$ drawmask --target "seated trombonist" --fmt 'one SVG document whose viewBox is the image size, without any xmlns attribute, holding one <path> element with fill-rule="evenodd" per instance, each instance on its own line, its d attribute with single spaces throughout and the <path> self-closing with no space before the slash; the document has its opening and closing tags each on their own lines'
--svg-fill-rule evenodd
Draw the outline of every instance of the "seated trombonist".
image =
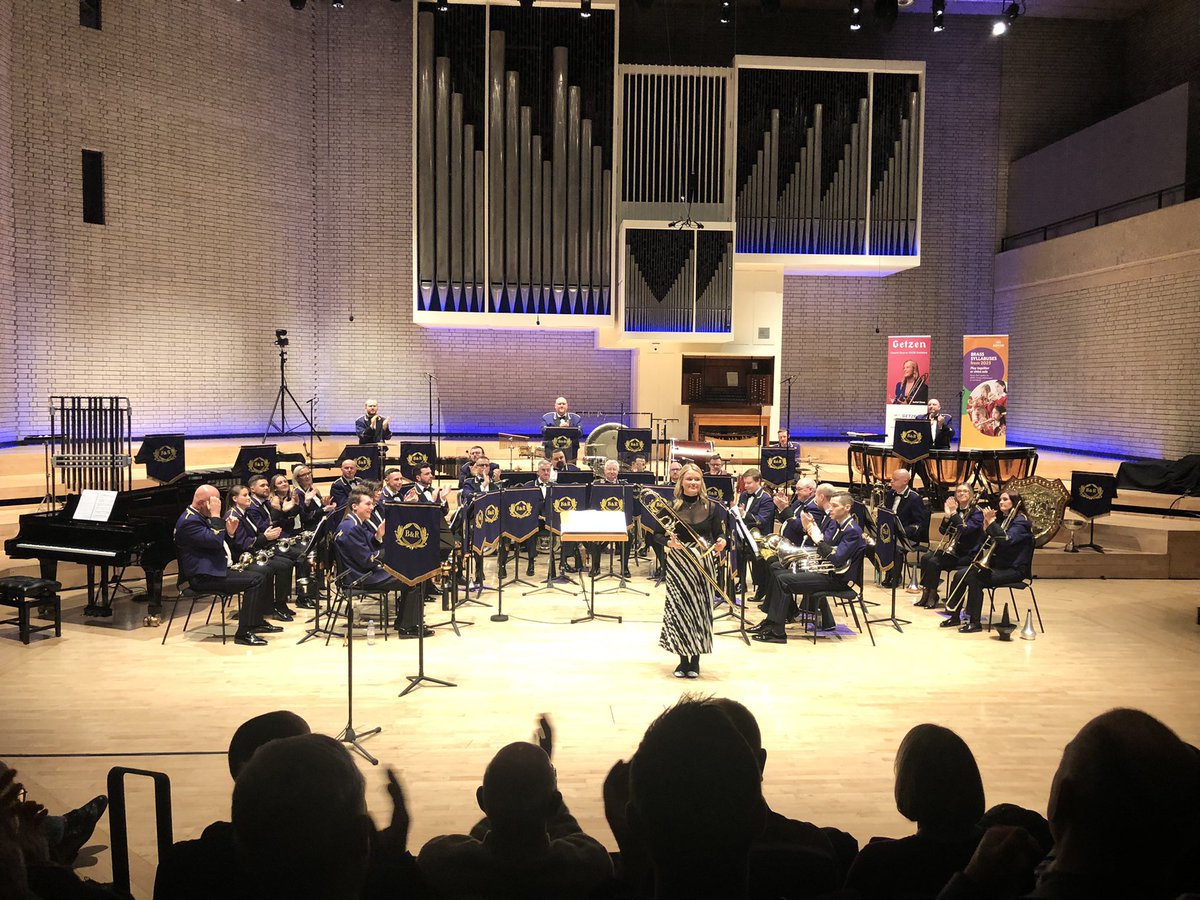
<svg viewBox="0 0 1200 900">
<path fill-rule="evenodd" d="M 830 499 L 829 516 L 822 531 L 811 514 L 803 513 L 799 517 L 806 534 L 815 545 L 816 555 L 833 566 L 831 572 L 790 572 L 779 570 L 770 580 L 767 599 L 767 618 L 753 629 L 754 640 L 767 643 L 786 643 L 785 625 L 793 617 L 795 606 L 792 595 L 803 595 L 802 608 L 815 614 L 813 596 L 821 595 L 819 630 L 828 631 L 836 626 L 826 594 L 847 589 L 855 562 L 859 560 L 866 547 L 861 528 L 851 513 L 853 500 L 849 493 L 839 491 Z"/>
<path fill-rule="evenodd" d="M 339 525 L 335 538 L 335 546 L 341 569 L 343 589 L 372 592 L 403 592 L 403 584 L 382 568 L 380 545 L 383 541 L 385 525 L 371 523 L 376 503 L 371 492 L 356 488 L 348 497 L 348 512 Z M 402 594 L 398 604 L 395 626 L 400 637 L 420 637 L 422 612 L 420 596 L 410 592 L 408 596 Z M 430 637 L 435 632 L 425 627 L 423 636 Z"/>
<path fill-rule="evenodd" d="M 942 571 L 953 571 L 973 559 L 984 537 L 984 518 L 982 509 L 975 503 L 975 494 L 968 484 L 960 484 L 955 489 L 954 494 L 947 498 L 944 505 L 944 516 L 939 526 L 940 533 L 945 536 L 942 546 L 924 556 L 920 562 L 920 583 L 923 591 L 915 606 L 934 609 L 940 604 L 939 587 Z"/>
<path fill-rule="evenodd" d="M 1015 490 L 1001 491 L 997 510 L 986 506 L 982 510 L 985 539 L 995 543 L 986 567 L 972 562 L 957 571 L 951 585 L 962 579 L 967 593 L 966 610 L 967 619 L 958 629 L 960 633 L 977 633 L 982 630 L 981 621 L 983 588 L 1018 582 L 1030 576 L 1034 545 L 1031 523 L 1023 511 L 1021 495 Z M 958 616 L 952 615 L 939 626 L 949 628 L 959 624 Z"/>
<path fill-rule="evenodd" d="M 392 437 L 390 426 L 390 417 L 379 417 L 378 412 L 378 404 L 376 400 L 370 399 L 364 404 L 365 414 L 355 421 L 355 429 L 359 444 L 372 444 L 385 442 Z"/>
<path fill-rule="evenodd" d="M 228 493 L 228 511 L 225 522 L 234 524 L 234 530 L 227 533 L 225 539 L 233 559 L 238 560 L 246 553 L 253 555 L 259 551 L 268 549 L 282 535 L 279 526 L 271 526 L 261 531 L 255 521 L 262 521 L 250 515 L 249 510 L 254 505 L 249 488 L 242 485 L 230 489 Z M 253 568 L 266 574 L 274 592 L 272 616 L 282 621 L 293 621 L 294 613 L 287 606 L 294 566 L 292 560 L 274 552 L 264 563 L 253 563 Z M 283 630 L 276 626 L 275 631 Z"/>
<path fill-rule="evenodd" d="M 236 533 L 241 524 L 236 520 L 222 520 L 220 493 L 216 487 L 206 484 L 196 488 L 192 502 L 181 514 L 176 523 L 174 535 L 180 573 L 187 578 L 189 586 L 197 592 L 242 593 L 242 604 L 234 643 L 251 646 L 262 646 L 267 643 L 258 633 L 282 630 L 277 626 L 267 625 L 261 616 L 270 606 L 270 589 L 265 572 L 255 566 L 240 572 L 230 570 L 231 559 L 224 537 Z"/>
<path fill-rule="evenodd" d="M 620 576 L 623 580 L 632 578 L 629 566 L 629 541 L 623 542 L 599 542 L 589 543 L 589 549 L 591 556 L 591 566 L 590 573 L 593 577 L 599 575 L 600 567 L 600 555 L 604 547 L 616 548 L 620 556 Z M 602 485 L 615 485 L 626 484 L 619 478 L 620 468 L 618 461 L 610 458 L 605 461 L 603 468 L 603 477 L 596 480 L 593 484 Z"/>
</svg>

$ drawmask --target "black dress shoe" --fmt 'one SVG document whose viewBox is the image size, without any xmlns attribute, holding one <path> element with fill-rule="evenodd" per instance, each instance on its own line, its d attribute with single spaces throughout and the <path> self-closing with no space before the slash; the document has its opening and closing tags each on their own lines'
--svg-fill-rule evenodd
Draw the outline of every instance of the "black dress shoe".
<svg viewBox="0 0 1200 900">
<path fill-rule="evenodd" d="M 983 631 L 981 623 L 970 622 L 961 626 L 959 629 L 959 633 L 966 634 L 979 633 Z"/>
<path fill-rule="evenodd" d="M 107 808 L 109 799 L 104 795 L 99 795 L 81 807 L 64 814 L 64 826 L 62 836 L 56 846 L 50 848 L 52 856 L 59 865 L 69 865 L 75 860 L 79 851 L 91 836 L 99 820 Z"/>
<path fill-rule="evenodd" d="M 315 610 L 317 606 L 316 602 L 312 599 L 301 597 L 296 599 L 295 604 L 297 608 L 309 610 Z"/>
<path fill-rule="evenodd" d="M 629 580 L 633 577 L 630 570 L 627 568 L 621 571 L 621 578 L 625 580 Z"/>
<path fill-rule="evenodd" d="M 527 567 L 525 573 L 527 577 L 535 575 L 534 566 L 531 562 Z"/>
<path fill-rule="evenodd" d="M 263 646 L 267 645 L 267 641 L 255 634 L 239 633 L 234 636 L 235 644 L 250 646 Z"/>
<path fill-rule="evenodd" d="M 776 633 L 772 631 L 763 631 L 752 634 L 752 639 L 759 642 L 778 644 L 787 644 L 787 639 L 786 635 Z"/>
<path fill-rule="evenodd" d="M 961 624 L 958 618 L 954 617 L 950 617 L 939 624 L 939 627 L 944 628 L 948 628 L 957 627 Z"/>
<path fill-rule="evenodd" d="M 503 578 L 507 577 L 508 574 L 506 566 L 501 566 L 498 570 L 498 577 Z"/>
<path fill-rule="evenodd" d="M 766 619 L 756 624 L 747 628 L 747 631 L 751 633 L 761 633 L 769 630 L 770 624 Z"/>
<path fill-rule="evenodd" d="M 286 606 L 281 607 L 277 607 L 271 612 L 271 617 L 281 621 L 289 622 L 294 620 L 295 616 L 295 612 Z"/>
<path fill-rule="evenodd" d="M 249 629 L 252 634 L 258 634 L 279 633 L 283 631 L 282 627 L 264 622 L 258 625 L 253 626 Z"/>
<path fill-rule="evenodd" d="M 681 662 L 675 669 L 673 673 L 675 678 L 683 678 L 687 676 L 688 666 L 686 662 Z"/>
</svg>

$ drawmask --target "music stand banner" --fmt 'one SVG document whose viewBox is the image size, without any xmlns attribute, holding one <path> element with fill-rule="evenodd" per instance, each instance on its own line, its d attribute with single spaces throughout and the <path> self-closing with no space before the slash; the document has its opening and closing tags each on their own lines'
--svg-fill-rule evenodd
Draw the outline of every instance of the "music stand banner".
<svg viewBox="0 0 1200 900">
<path fill-rule="evenodd" d="M 619 462 L 630 463 L 636 457 L 641 456 L 649 461 L 652 442 L 650 429 L 620 428 L 617 435 L 617 457 Z"/>
<path fill-rule="evenodd" d="M 897 558 L 903 559 L 903 555 L 898 548 L 899 535 L 903 534 L 903 527 L 894 513 L 884 507 L 880 507 L 875 510 L 876 526 L 876 540 L 875 551 L 877 563 L 881 575 L 886 573 L 892 569 L 896 562 Z"/>
<path fill-rule="evenodd" d="M 633 488 L 627 485 L 615 485 L 596 483 L 591 486 L 589 497 L 589 508 L 610 511 L 619 511 L 624 514 L 627 530 L 632 529 L 633 525 L 632 494 Z"/>
<path fill-rule="evenodd" d="M 894 455 L 908 464 L 927 458 L 933 448 L 933 443 L 930 419 L 897 419 L 893 427 L 891 448 Z"/>
<path fill-rule="evenodd" d="M 1112 502 L 1117 496 L 1117 480 L 1114 474 L 1073 471 L 1071 479 L 1071 494 L 1069 506 L 1072 510 L 1089 519 L 1111 513 Z"/>
<path fill-rule="evenodd" d="M 555 427 L 543 427 L 543 441 L 546 458 L 550 458 L 554 450 L 562 450 L 570 463 L 578 457 L 579 443 L 582 433 L 578 427 Z"/>
<path fill-rule="evenodd" d="M 233 467 L 234 472 L 244 484 L 254 475 L 263 475 L 269 477 L 277 470 L 277 447 L 274 443 L 260 445 L 243 445 L 240 449 Z"/>
<path fill-rule="evenodd" d="M 185 436 L 181 434 L 155 434 L 145 436 L 142 444 L 134 459 L 135 462 L 145 464 L 147 477 L 163 483 L 171 481 L 184 473 L 186 468 L 185 459 Z"/>
<path fill-rule="evenodd" d="M 468 522 L 471 534 L 470 544 L 475 553 L 481 553 L 486 549 L 491 549 L 499 543 L 501 536 L 501 504 L 498 492 L 490 492 L 478 495 L 468 510 Z"/>
<path fill-rule="evenodd" d="M 963 387 L 960 414 L 959 445 L 961 449 L 998 449 L 1006 447 L 1006 422 L 1009 385 L 1009 337 L 1005 335 L 966 335 L 963 339 Z"/>
<path fill-rule="evenodd" d="M 441 530 L 443 510 L 440 504 L 413 503 L 385 503 L 384 508 L 385 533 L 381 553 L 383 566 L 393 577 L 410 587 L 435 577 L 441 569 Z"/>
<path fill-rule="evenodd" d="M 931 339 L 929 335 L 915 336 L 889 336 L 888 341 L 886 404 L 928 404 L 930 375 Z"/>
<path fill-rule="evenodd" d="M 539 524 L 539 515 L 542 499 L 540 489 L 531 487 L 508 489 L 502 490 L 501 531 L 502 536 L 516 542 L 523 542 L 538 532 Z"/>
<path fill-rule="evenodd" d="M 761 447 L 760 452 L 760 468 L 764 481 L 774 486 L 778 486 L 794 480 L 795 474 L 795 449 L 788 447 Z"/>
<path fill-rule="evenodd" d="M 706 492 L 709 498 L 722 501 L 727 505 L 732 503 L 734 499 L 733 482 L 733 476 L 703 474 Z"/>
<path fill-rule="evenodd" d="M 657 533 L 662 533 L 662 527 L 646 508 L 639 495 L 637 506 L 637 517 L 642 523 L 644 529 Z M 650 485 L 647 489 L 658 495 L 667 503 L 674 503 L 674 485 Z"/>
<path fill-rule="evenodd" d="M 342 452 L 338 459 L 339 466 L 347 459 L 353 459 L 356 463 L 359 477 L 367 480 L 376 481 L 382 480 L 381 457 L 379 446 L 374 444 L 366 445 L 348 445 L 344 447 Z"/>
<path fill-rule="evenodd" d="M 434 443 L 428 442 L 415 442 L 403 441 L 400 445 L 400 451 L 401 471 L 405 478 L 413 481 L 421 467 L 426 465 L 434 467 L 436 459 L 436 448 Z"/>
<path fill-rule="evenodd" d="M 556 483 L 548 492 L 548 502 L 544 515 L 548 530 L 555 534 L 561 534 L 561 514 L 566 511 L 588 508 L 587 503 L 589 484 L 564 484 Z"/>
</svg>

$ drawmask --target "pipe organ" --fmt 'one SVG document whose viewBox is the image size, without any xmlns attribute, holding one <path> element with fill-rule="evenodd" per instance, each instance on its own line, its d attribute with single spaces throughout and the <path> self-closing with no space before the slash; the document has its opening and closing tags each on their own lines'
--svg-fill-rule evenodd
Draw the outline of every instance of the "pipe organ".
<svg viewBox="0 0 1200 900">
<path fill-rule="evenodd" d="M 624 235 L 623 262 L 623 327 L 626 332 L 699 333 L 729 334 L 732 326 L 733 259 L 733 231 L 654 228 L 626 228 Z"/>
<path fill-rule="evenodd" d="M 588 316 L 611 316 L 613 13 L 598 9 L 586 22 L 570 9 L 454 6 L 444 14 L 421 7 L 417 22 L 416 86 L 417 102 L 416 179 L 417 309 L 424 312 L 528 313 Z"/>
</svg>

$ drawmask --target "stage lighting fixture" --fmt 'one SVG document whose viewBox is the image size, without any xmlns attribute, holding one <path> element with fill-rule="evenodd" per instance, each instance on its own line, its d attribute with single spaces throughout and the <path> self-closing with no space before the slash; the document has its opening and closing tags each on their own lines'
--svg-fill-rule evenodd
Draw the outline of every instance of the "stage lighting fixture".
<svg viewBox="0 0 1200 900">
<path fill-rule="evenodd" d="M 526 9 L 532 8 L 534 4 L 534 0 L 519 0 L 521 8 Z"/>
<path fill-rule="evenodd" d="M 332 7 L 336 9 L 343 9 L 345 6 L 344 0 L 332 0 Z"/>
<path fill-rule="evenodd" d="M 1016 0 L 1012 0 L 1004 9 L 1000 17 L 994 22 L 992 32 L 993 36 L 999 36 L 1004 34 L 1010 29 L 1022 12 L 1022 7 Z"/>
<path fill-rule="evenodd" d="M 933 20 L 932 29 L 935 33 L 939 33 L 945 30 L 945 0 L 932 0 L 932 14 Z"/>
<path fill-rule="evenodd" d="M 295 10 L 300 11 L 304 9 L 306 4 L 307 0 L 289 0 L 291 7 Z"/>
<path fill-rule="evenodd" d="M 897 21 L 899 9 L 898 0 L 875 0 L 874 13 L 876 18 L 880 23 L 885 31 L 890 31 Z"/>
<path fill-rule="evenodd" d="M 592 13 L 592 4 L 591 0 L 581 0 L 580 11 L 580 17 L 585 19 L 590 17 Z"/>
<path fill-rule="evenodd" d="M 443 13 L 448 12 L 450 7 L 449 0 L 437 0 L 436 5 L 436 10 Z"/>
<path fill-rule="evenodd" d="M 855 31 L 861 30 L 862 26 L 861 15 L 861 9 L 858 3 L 853 4 L 851 9 L 850 30 Z"/>
<path fill-rule="evenodd" d="M 727 25 L 732 22 L 732 0 L 721 0 L 720 24 Z"/>
</svg>

